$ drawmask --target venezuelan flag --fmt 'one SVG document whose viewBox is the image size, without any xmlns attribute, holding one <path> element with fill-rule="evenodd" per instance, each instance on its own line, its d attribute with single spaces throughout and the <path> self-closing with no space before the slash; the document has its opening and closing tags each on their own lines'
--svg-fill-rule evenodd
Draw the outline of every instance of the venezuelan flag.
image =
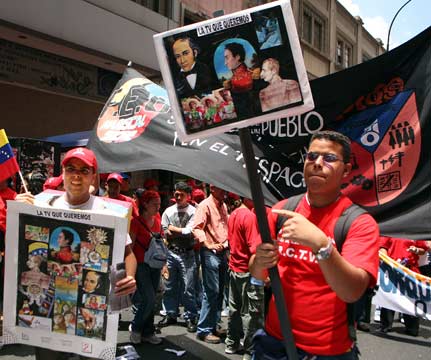
<svg viewBox="0 0 431 360">
<path fill-rule="evenodd" d="M 0 182 L 16 174 L 19 170 L 19 166 L 14 155 L 12 148 L 9 143 L 6 133 L 4 129 L 0 129 Z"/>
</svg>

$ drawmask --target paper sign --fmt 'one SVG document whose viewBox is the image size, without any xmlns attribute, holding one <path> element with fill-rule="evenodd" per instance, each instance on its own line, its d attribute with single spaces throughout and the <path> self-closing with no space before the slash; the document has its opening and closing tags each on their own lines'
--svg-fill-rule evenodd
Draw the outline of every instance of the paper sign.
<svg viewBox="0 0 431 360">
<path fill-rule="evenodd" d="M 36 206 L 10 201 L 8 207 L 5 276 L 8 280 L 8 288 L 5 293 L 4 308 L 3 343 L 20 343 L 60 351 L 71 352 L 90 357 L 105 359 L 114 359 L 117 340 L 118 314 L 109 314 L 107 310 L 110 290 L 109 272 L 110 266 L 123 261 L 129 218 L 92 212 L 68 210 Z"/>
<path fill-rule="evenodd" d="M 311 110 L 314 106 L 291 7 L 289 1 L 279 1 L 165 32 L 154 36 L 156 50 L 180 139 L 185 141 L 219 134 L 235 128 L 240 128 L 282 117 L 297 115 Z"/>
</svg>

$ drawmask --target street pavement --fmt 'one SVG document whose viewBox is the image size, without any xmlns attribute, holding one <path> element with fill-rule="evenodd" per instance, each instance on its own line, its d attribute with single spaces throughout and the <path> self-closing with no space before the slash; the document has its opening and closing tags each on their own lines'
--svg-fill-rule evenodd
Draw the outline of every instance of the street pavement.
<svg viewBox="0 0 431 360">
<path fill-rule="evenodd" d="M 394 331 L 385 335 L 379 334 L 378 329 L 379 323 L 371 322 L 371 332 L 367 333 L 358 331 L 358 340 L 361 353 L 361 359 L 368 360 L 409 360 L 416 359 L 431 360 L 431 321 L 421 323 L 420 333 L 418 337 L 412 337 L 404 334 L 404 325 L 399 322 L 394 322 Z M 173 360 L 177 358 L 176 354 L 166 351 L 165 349 L 185 350 L 187 352 L 178 360 L 195 360 L 199 359 L 210 360 L 241 360 L 242 356 L 238 354 L 230 355 L 224 353 L 224 344 L 210 345 L 196 339 L 196 335 L 188 333 L 184 324 L 179 319 L 179 325 L 171 326 L 163 328 L 160 335 L 164 340 L 161 345 L 140 344 L 135 347 L 141 358 L 150 360 L 154 359 Z M 21 345 L 9 345 L 0 350 L 0 360 L 25 359 L 31 360 L 35 359 L 34 351 L 32 347 Z M 122 313 L 122 320 L 119 325 L 118 342 L 119 346 L 130 344 L 128 331 L 129 321 L 132 317 L 131 311 L 127 311 Z M 228 318 L 223 318 L 224 326 Z M 156 322 L 160 320 L 160 317 L 156 317 Z"/>
</svg>

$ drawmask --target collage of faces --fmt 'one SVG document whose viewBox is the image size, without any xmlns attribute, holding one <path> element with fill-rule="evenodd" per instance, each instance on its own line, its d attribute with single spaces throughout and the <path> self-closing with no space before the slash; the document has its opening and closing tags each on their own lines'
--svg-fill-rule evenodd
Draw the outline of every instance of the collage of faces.
<svg viewBox="0 0 431 360">
<path fill-rule="evenodd" d="M 109 287 L 109 269 L 111 264 L 114 233 L 113 229 L 98 227 L 90 225 L 62 221 L 21 214 L 20 219 L 19 250 L 20 256 L 18 260 L 18 285 L 16 325 L 56 333 L 73 335 L 104 340 L 106 328 Z"/>
<path fill-rule="evenodd" d="M 236 27 L 198 37 L 196 29 L 164 38 L 164 45 L 168 55 L 170 69 L 178 101 L 182 110 L 185 132 L 192 133 L 277 111 L 303 103 L 302 96 L 281 8 L 280 6 L 251 13 L 251 21 Z"/>
</svg>

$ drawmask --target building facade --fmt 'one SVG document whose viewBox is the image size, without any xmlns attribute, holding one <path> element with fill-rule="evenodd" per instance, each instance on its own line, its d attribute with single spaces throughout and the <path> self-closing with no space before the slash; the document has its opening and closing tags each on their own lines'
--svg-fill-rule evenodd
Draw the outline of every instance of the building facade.
<svg viewBox="0 0 431 360">
<path fill-rule="evenodd" d="M 0 4 L 0 95 L 2 110 L 0 118 L 0 128 L 5 128 L 9 136 L 40 138 L 65 133 L 91 130 L 108 96 L 129 61 L 133 63 L 135 68 L 154 82 L 161 83 L 161 77 L 152 39 L 154 34 L 212 17 L 214 11 L 223 9 L 225 14 L 267 2 L 254 0 L 95 0 L 2 0 Z M 370 59 L 384 52 L 381 41 L 375 39 L 363 28 L 361 19 L 352 17 L 344 7 L 335 0 L 291 0 L 292 6 L 302 47 L 306 67 L 311 80 Z"/>
</svg>

